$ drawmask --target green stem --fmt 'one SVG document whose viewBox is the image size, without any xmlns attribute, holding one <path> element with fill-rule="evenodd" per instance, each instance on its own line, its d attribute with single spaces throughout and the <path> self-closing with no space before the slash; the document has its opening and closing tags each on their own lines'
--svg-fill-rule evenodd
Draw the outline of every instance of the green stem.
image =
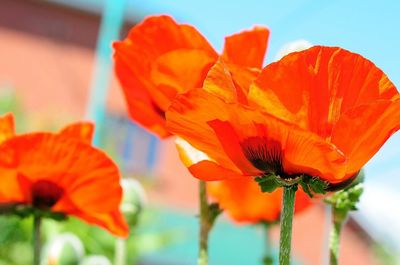
<svg viewBox="0 0 400 265">
<path fill-rule="evenodd" d="M 297 189 L 297 185 L 287 186 L 283 187 L 284 190 L 283 195 L 283 199 L 281 215 L 280 240 L 279 263 L 281 265 L 289 265 L 291 257 L 291 249 L 292 227 L 293 216 L 294 214 L 295 196 Z"/>
<path fill-rule="evenodd" d="M 332 229 L 330 233 L 329 247 L 330 259 L 330 265 L 337 265 L 338 263 L 339 253 L 340 239 L 341 231 L 347 215 L 343 216 L 342 212 L 336 211 L 334 207 L 332 207 L 332 216 L 333 224 Z"/>
<path fill-rule="evenodd" d="M 117 265 L 126 265 L 127 254 L 126 251 L 126 240 L 122 238 L 116 238 L 115 241 L 115 257 L 114 264 Z"/>
<path fill-rule="evenodd" d="M 272 265 L 274 261 L 274 258 L 272 252 L 272 245 L 271 240 L 270 229 L 271 225 L 267 223 L 265 223 L 261 226 L 263 226 L 265 233 L 264 232 L 265 238 L 265 254 L 263 260 L 263 265 Z"/>
<path fill-rule="evenodd" d="M 206 183 L 203 181 L 199 181 L 199 192 L 200 214 L 200 225 L 199 246 L 199 250 L 198 265 L 208 265 L 208 237 L 211 227 L 209 215 L 209 207 L 207 198 Z"/>
<path fill-rule="evenodd" d="M 42 220 L 41 216 L 35 214 L 34 216 L 33 225 L 33 264 L 36 265 L 40 265 L 41 247 L 41 224 Z"/>
</svg>

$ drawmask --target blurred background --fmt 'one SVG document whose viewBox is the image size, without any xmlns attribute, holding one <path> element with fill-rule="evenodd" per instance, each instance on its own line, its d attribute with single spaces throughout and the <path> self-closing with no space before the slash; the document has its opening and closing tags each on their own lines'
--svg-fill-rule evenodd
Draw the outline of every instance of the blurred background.
<svg viewBox="0 0 400 265">
<path fill-rule="evenodd" d="M 16 115 L 18 132 L 37 130 L 56 130 L 69 122 L 85 119 L 95 120 L 97 124 L 96 144 L 105 149 L 119 165 L 125 178 L 138 179 L 144 187 L 146 195 L 144 210 L 129 242 L 130 262 L 152 265 L 195 265 L 197 253 L 197 182 L 180 163 L 172 140 L 161 141 L 129 121 L 121 91 L 113 73 L 111 55 L 111 41 L 125 37 L 129 29 L 149 14 L 170 14 L 179 22 L 192 23 L 220 51 L 225 36 L 259 24 L 269 26 L 271 33 L 266 62 L 275 60 L 284 46 L 296 40 L 316 44 L 339 46 L 361 54 L 371 60 L 386 73 L 396 86 L 400 85 L 400 40 L 398 32 L 400 25 L 400 4 L 393 1 L 311 1 L 307 0 L 277 1 L 249 0 L 245 1 L 119 0 L 0 0 L 0 114 L 11 111 Z M 341 248 L 340 264 L 400 264 L 400 135 L 396 134 L 365 168 L 366 178 L 365 193 L 361 199 L 360 210 L 352 215 L 344 230 Z M 223 216 L 217 222 L 211 236 L 210 265 L 245 265 L 260 264 L 264 250 L 263 232 L 260 227 L 236 225 Z M 295 217 L 293 247 L 297 264 L 327 264 L 327 237 L 330 220 L 329 211 L 320 203 Z M 0 217 L 0 264 L 29 264 L 23 254 L 30 255 L 29 235 L 30 225 L 29 220 L 19 223 L 15 218 Z M 75 220 L 71 220 L 60 226 L 48 221 L 45 236 L 50 240 L 60 233 L 74 232 L 83 243 L 82 251 L 88 254 L 105 255 L 112 261 L 113 238 L 106 233 Z M 271 233 L 276 247 L 278 232 L 277 228 Z"/>
</svg>

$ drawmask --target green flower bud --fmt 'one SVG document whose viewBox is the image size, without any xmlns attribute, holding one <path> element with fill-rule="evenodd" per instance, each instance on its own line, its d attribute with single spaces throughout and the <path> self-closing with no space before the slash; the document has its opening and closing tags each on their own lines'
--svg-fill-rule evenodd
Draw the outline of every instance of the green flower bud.
<svg viewBox="0 0 400 265">
<path fill-rule="evenodd" d="M 123 179 L 121 184 L 123 189 L 123 199 L 120 207 L 130 225 L 133 226 L 137 223 L 138 217 L 141 211 L 147 200 L 145 191 L 140 183 L 137 180 L 129 178 L 131 179 Z"/>
<path fill-rule="evenodd" d="M 84 255 L 84 248 L 82 243 L 78 237 L 73 234 L 69 233 L 65 233 L 57 236 L 51 241 L 47 247 L 46 261 L 48 265 L 75 265 L 80 262 Z"/>
<path fill-rule="evenodd" d="M 80 265 L 112 265 L 112 264 L 108 258 L 104 256 L 100 255 L 92 255 L 84 258 L 79 264 Z"/>
</svg>

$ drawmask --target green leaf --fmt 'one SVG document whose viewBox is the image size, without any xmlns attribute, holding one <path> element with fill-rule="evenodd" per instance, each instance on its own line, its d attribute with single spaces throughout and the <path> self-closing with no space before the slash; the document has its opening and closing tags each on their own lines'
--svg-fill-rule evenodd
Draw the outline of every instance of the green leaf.
<svg viewBox="0 0 400 265">
<path fill-rule="evenodd" d="M 328 186 L 328 183 L 316 177 L 312 177 L 305 175 L 301 178 L 300 184 L 302 187 L 304 192 L 310 196 L 311 198 L 316 194 L 325 194 Z"/>
<path fill-rule="evenodd" d="M 223 211 L 219 206 L 219 204 L 217 203 L 212 203 L 208 205 L 209 209 L 209 222 L 212 226 L 213 225 L 216 219 Z"/>
<path fill-rule="evenodd" d="M 357 210 L 357 204 L 363 192 L 363 183 L 359 183 L 356 185 L 341 191 L 337 192 L 330 197 L 324 200 L 326 201 L 324 202 L 331 205 L 335 216 L 338 222 L 343 222 L 347 216 L 348 212 Z"/>
<path fill-rule="evenodd" d="M 274 191 L 278 188 L 281 187 L 281 184 L 277 181 L 276 176 L 272 174 L 267 174 L 269 175 L 264 175 L 256 177 L 255 180 L 258 184 L 260 187 L 262 192 L 268 192 L 270 193 Z"/>
</svg>

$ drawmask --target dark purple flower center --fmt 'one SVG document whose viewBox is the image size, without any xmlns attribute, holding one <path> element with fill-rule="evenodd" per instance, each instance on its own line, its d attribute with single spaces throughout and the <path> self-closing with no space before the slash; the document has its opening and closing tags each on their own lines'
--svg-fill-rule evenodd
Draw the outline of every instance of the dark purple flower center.
<svg viewBox="0 0 400 265">
<path fill-rule="evenodd" d="M 262 171 L 266 173 L 272 173 L 276 175 L 284 175 L 282 163 L 282 152 L 280 143 L 276 141 L 263 137 L 249 137 L 240 143 L 245 156 L 251 162 L 253 166 Z"/>
<path fill-rule="evenodd" d="M 37 208 L 42 209 L 46 209 L 50 208 L 56 204 L 63 194 L 64 190 L 56 184 L 50 181 L 44 180 L 39 180 L 32 185 L 31 191 L 32 205 Z"/>
</svg>

